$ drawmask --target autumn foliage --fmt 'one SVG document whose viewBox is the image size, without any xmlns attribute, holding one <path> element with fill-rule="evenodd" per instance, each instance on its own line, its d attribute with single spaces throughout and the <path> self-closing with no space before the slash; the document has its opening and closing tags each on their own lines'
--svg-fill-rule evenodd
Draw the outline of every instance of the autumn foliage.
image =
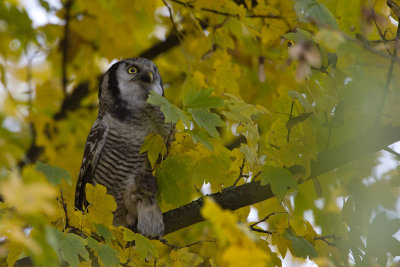
<svg viewBox="0 0 400 267">
<path fill-rule="evenodd" d="M 290 252 L 298 265 L 307 259 L 321 266 L 385 266 L 399 264 L 400 249 L 398 232 L 400 228 L 399 197 L 400 177 L 397 164 L 386 164 L 383 172 L 376 171 L 385 149 L 385 159 L 400 160 L 400 155 L 388 146 L 400 140 L 400 59 L 399 0 L 131 0 L 88 0 L 34 1 L 47 19 L 39 23 L 24 0 L 2 0 L 0 4 L 0 193 L 0 258 L 4 265 L 69 266 L 280 266 Z M 176 123 L 176 132 L 171 147 L 166 147 L 160 135 L 150 133 L 140 151 L 148 156 L 158 183 L 157 200 L 164 214 L 166 233 L 163 240 L 151 240 L 125 227 L 112 227 L 112 213 L 117 206 L 103 185 L 86 186 L 87 210 L 83 213 L 74 208 L 74 192 L 87 135 L 97 115 L 98 78 L 115 60 L 137 56 L 151 58 L 158 67 L 165 87 L 165 98 L 152 92 L 147 101 L 161 108 L 167 122 Z"/>
</svg>

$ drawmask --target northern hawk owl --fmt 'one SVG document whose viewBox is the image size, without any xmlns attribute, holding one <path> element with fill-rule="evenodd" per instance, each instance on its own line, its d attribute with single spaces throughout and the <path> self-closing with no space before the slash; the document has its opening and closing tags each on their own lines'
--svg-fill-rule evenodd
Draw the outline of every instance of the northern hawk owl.
<svg viewBox="0 0 400 267">
<path fill-rule="evenodd" d="M 146 101 L 151 90 L 164 96 L 162 81 L 157 68 L 152 61 L 142 58 L 130 58 L 119 61 L 112 65 L 104 75 L 99 87 L 99 107 L 98 116 L 92 127 L 87 139 L 80 171 L 76 188 L 75 201 L 76 208 L 81 209 L 87 205 L 85 194 L 85 187 L 86 183 L 105 185 L 107 192 L 113 196 L 117 204 L 117 208 L 114 213 L 113 222 L 114 226 L 135 226 L 139 232 L 151 238 L 158 238 L 163 235 L 164 227 L 162 215 L 155 199 L 157 188 L 156 182 L 149 169 L 149 165 L 146 153 L 140 153 L 140 149 L 147 135 L 151 133 L 159 133 L 167 143 L 173 130 L 173 125 L 164 122 L 164 116 L 158 107 L 150 104 Z"/>
</svg>

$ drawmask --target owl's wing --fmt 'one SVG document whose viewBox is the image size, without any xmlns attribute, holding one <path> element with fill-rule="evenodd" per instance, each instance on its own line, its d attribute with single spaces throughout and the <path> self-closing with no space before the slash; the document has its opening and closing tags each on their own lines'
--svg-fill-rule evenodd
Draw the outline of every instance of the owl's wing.
<svg viewBox="0 0 400 267">
<path fill-rule="evenodd" d="M 82 163 L 80 170 L 76 187 L 75 196 L 75 207 L 78 209 L 82 209 L 83 205 L 87 206 L 86 196 L 85 191 L 86 183 L 91 183 L 93 179 L 94 172 L 101 152 L 103 148 L 105 141 L 107 137 L 107 131 L 108 127 L 99 119 L 95 121 L 95 122 L 88 136 L 85 147 L 84 152 Z"/>
</svg>

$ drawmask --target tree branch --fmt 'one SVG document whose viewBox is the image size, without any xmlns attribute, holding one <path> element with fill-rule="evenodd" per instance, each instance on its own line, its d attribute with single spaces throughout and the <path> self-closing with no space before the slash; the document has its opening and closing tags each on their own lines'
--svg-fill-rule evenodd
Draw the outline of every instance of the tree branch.
<svg viewBox="0 0 400 267">
<path fill-rule="evenodd" d="M 341 166 L 369 153 L 376 152 L 395 142 L 400 140 L 400 126 L 396 127 L 387 126 L 371 130 L 360 136 L 332 149 L 319 153 L 317 161 L 312 162 L 312 174 L 307 180 Z M 221 192 L 215 193 L 208 196 L 214 199 L 222 208 L 227 209 L 234 210 L 260 202 L 275 197 L 269 185 L 262 186 L 259 182 L 252 182 L 236 187 L 232 186 L 225 189 Z M 204 202 L 204 198 L 200 198 L 192 202 L 163 214 L 165 227 L 165 235 L 179 230 L 204 220 L 201 215 L 200 211 Z M 16 266 L 32 266 L 32 261 L 28 256 L 17 261 Z M 294 174 L 298 173 L 298 168 L 288 168 Z M 258 231 L 268 234 L 271 232 L 255 228 Z M 317 238 L 316 240 L 320 239 L 326 242 L 323 238 Z"/>
<path fill-rule="evenodd" d="M 200 10 L 207 12 L 225 16 L 239 18 L 239 14 L 235 14 L 222 11 L 215 10 L 207 8 L 201 8 Z M 282 17 L 283 16 L 275 15 L 267 14 L 269 15 L 262 15 L 248 14 L 244 17 L 249 18 L 264 18 L 281 19 Z M 177 0 L 170 0 L 170 1 L 175 3 L 181 5 L 191 8 L 194 8 L 194 5 L 189 3 L 184 2 Z"/>
<path fill-rule="evenodd" d="M 64 94 L 65 96 L 67 93 L 67 62 L 69 42 L 69 35 L 70 17 L 70 13 L 71 7 L 73 3 L 73 0 L 67 0 L 65 4 L 64 5 L 65 13 L 65 17 L 64 36 L 63 41 L 62 66 L 62 86 Z"/>
<path fill-rule="evenodd" d="M 400 127 L 385 126 L 377 129 L 373 129 L 360 136 L 332 149 L 319 153 L 317 161 L 311 163 L 311 168 L 312 172 L 311 176 L 300 182 L 304 182 L 314 177 L 339 167 L 369 153 L 376 152 L 395 142 L 400 140 Z M 259 182 L 252 182 L 236 187 L 232 186 L 225 189 L 221 192 L 215 193 L 208 196 L 212 198 L 224 209 L 234 210 L 260 202 L 275 197 L 269 185 L 262 186 Z M 164 213 L 165 234 L 169 234 L 204 220 L 201 215 L 200 211 L 204 202 L 204 198 L 200 198 L 192 202 L 183 206 Z M 297 171 L 289 168 L 295 175 Z"/>
</svg>

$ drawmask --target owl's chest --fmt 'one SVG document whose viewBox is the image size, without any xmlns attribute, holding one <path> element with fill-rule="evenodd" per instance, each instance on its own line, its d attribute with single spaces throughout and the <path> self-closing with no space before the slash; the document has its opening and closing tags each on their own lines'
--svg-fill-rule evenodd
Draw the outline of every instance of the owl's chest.
<svg viewBox="0 0 400 267">
<path fill-rule="evenodd" d="M 119 139 L 121 144 L 126 145 L 130 144 L 141 145 L 144 141 L 147 135 L 151 133 L 157 133 L 161 135 L 165 138 L 168 136 L 168 128 L 164 122 L 164 118 L 161 112 L 143 112 L 134 114 L 127 120 L 122 121 L 116 120 L 109 120 L 108 136 L 113 136 L 114 139 Z"/>
</svg>

